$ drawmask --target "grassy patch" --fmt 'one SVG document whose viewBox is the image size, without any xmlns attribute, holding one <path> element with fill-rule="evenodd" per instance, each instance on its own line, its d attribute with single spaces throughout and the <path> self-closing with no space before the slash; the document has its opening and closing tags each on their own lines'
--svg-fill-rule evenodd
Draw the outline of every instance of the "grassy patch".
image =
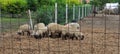
<svg viewBox="0 0 120 54">
<path fill-rule="evenodd" d="M 0 26 L 2 27 L 2 32 L 9 31 L 13 30 L 11 31 L 16 30 L 19 28 L 20 24 L 21 25 L 29 22 L 29 18 L 0 18 L 0 24 L 1 22 Z"/>
<path fill-rule="evenodd" d="M 30 19 L 24 18 L 1 18 L 0 21 L 1 22 L 5 23 L 4 22 L 6 23 L 11 22 L 16 22 L 14 23 L 21 22 L 26 22 Z"/>
</svg>

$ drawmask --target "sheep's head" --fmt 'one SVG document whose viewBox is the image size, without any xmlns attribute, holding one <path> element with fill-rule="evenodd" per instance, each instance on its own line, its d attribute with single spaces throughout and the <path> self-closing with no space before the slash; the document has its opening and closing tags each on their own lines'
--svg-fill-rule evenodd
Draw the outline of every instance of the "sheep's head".
<svg viewBox="0 0 120 54">
<path fill-rule="evenodd" d="M 84 38 L 84 34 L 82 32 L 80 35 L 80 39 L 83 40 Z"/>
<path fill-rule="evenodd" d="M 42 30 L 38 30 L 36 31 L 32 31 L 34 32 L 30 35 L 33 36 L 35 37 L 33 38 L 40 39 L 41 39 L 42 36 L 40 35 L 42 34 L 41 31 Z"/>
<path fill-rule="evenodd" d="M 35 40 L 36 39 L 39 39 L 41 37 L 38 35 L 34 35 Z"/>
<path fill-rule="evenodd" d="M 17 33 L 18 35 L 22 35 L 22 30 L 18 30 Z"/>
<path fill-rule="evenodd" d="M 30 35 L 32 36 L 36 39 L 39 39 L 39 34 L 38 36 L 37 32 L 33 31 L 34 32 Z"/>
<path fill-rule="evenodd" d="M 32 36 L 36 35 L 35 34 L 35 31 L 32 31 L 31 37 Z"/>
</svg>

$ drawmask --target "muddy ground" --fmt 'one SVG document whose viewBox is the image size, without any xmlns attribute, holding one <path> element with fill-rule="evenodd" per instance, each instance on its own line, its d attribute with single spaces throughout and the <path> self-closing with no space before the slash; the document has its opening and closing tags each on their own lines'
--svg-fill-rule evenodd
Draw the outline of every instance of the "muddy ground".
<svg viewBox="0 0 120 54">
<path fill-rule="evenodd" d="M 118 43 L 120 43 L 119 39 L 120 35 L 119 36 L 120 32 L 119 21 L 119 16 L 117 15 L 111 15 L 103 16 L 99 14 L 95 17 L 91 17 L 91 16 L 85 18 L 80 22 L 79 22 L 81 26 L 81 33 L 82 31 L 85 35 L 85 36 L 84 40 L 63 40 L 59 38 L 55 39 L 51 38 L 46 38 L 40 39 L 38 40 L 31 37 L 25 36 L 27 35 L 23 36 L 20 36 L 16 34 L 16 32 L 11 30 L 11 32 L 3 32 L 0 37 L 0 54 L 116 54 L 120 53 L 120 46 L 119 48 L 120 44 Z"/>
</svg>

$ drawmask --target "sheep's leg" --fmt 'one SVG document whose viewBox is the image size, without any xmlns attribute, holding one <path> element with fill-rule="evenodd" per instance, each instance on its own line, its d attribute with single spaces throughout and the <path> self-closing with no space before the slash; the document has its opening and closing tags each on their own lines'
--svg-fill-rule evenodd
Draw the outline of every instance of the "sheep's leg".
<svg viewBox="0 0 120 54">
<path fill-rule="evenodd" d="M 62 40 L 64 40 L 64 36 L 62 35 L 61 39 L 62 37 Z"/>
<path fill-rule="evenodd" d="M 42 38 L 42 34 L 40 34 L 39 37 L 40 40 Z"/>
<path fill-rule="evenodd" d="M 49 38 L 50 36 L 51 38 L 51 32 L 48 30 L 47 34 Z"/>
<path fill-rule="evenodd" d="M 65 39 L 66 41 L 69 37 L 70 38 L 68 34 L 65 35 Z"/>
<path fill-rule="evenodd" d="M 39 39 L 39 36 L 37 35 L 34 36 L 35 39 Z"/>
<path fill-rule="evenodd" d="M 65 35 L 63 35 L 62 38 L 62 40 L 67 40 L 67 36 Z"/>
<path fill-rule="evenodd" d="M 59 33 L 59 39 L 62 35 L 62 32 Z"/>
<path fill-rule="evenodd" d="M 74 40 L 74 35 L 70 35 L 70 39 Z"/>
<path fill-rule="evenodd" d="M 22 30 L 22 35 L 24 35 L 24 32 Z"/>
<path fill-rule="evenodd" d="M 67 40 L 67 36 L 65 35 L 64 39 Z"/>
<path fill-rule="evenodd" d="M 77 41 L 79 39 L 78 36 L 74 35 L 74 37 Z"/>
<path fill-rule="evenodd" d="M 64 39 L 64 35 L 63 33 L 61 37 L 62 39 L 63 41 Z"/>
<path fill-rule="evenodd" d="M 50 36 L 52 39 L 53 37 L 53 33 L 51 31 Z"/>
<path fill-rule="evenodd" d="M 43 35 L 44 39 L 46 37 L 48 37 L 48 32 L 44 32 L 44 37 Z"/>
<path fill-rule="evenodd" d="M 44 35 L 42 37 L 44 38 L 46 36 L 45 32 L 41 33 Z"/>
<path fill-rule="evenodd" d="M 30 36 L 30 31 L 27 31 L 27 35 Z"/>
<path fill-rule="evenodd" d="M 83 40 L 84 39 L 84 35 L 81 35 L 81 40 Z"/>
<path fill-rule="evenodd" d="M 80 39 L 79 38 L 75 36 L 76 40 Z"/>
<path fill-rule="evenodd" d="M 49 37 L 49 32 L 45 32 L 45 37 Z"/>
<path fill-rule="evenodd" d="M 71 34 L 73 35 L 70 35 L 70 39 L 74 40 L 75 36 L 76 38 L 75 34 Z"/>
<path fill-rule="evenodd" d="M 46 36 L 44 37 L 49 37 L 49 32 L 46 32 Z"/>
</svg>

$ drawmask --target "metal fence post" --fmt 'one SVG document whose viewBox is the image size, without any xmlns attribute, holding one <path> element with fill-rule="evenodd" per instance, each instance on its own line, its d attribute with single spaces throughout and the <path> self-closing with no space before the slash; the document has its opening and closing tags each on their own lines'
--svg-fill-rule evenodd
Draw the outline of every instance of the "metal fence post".
<svg viewBox="0 0 120 54">
<path fill-rule="evenodd" d="M 75 18 L 75 5 L 73 5 L 73 21 Z"/>
<path fill-rule="evenodd" d="M 82 19 L 84 16 L 84 6 L 82 6 Z"/>
<path fill-rule="evenodd" d="M 66 4 L 66 23 L 68 23 L 68 4 Z"/>
<path fill-rule="evenodd" d="M 79 21 L 80 19 L 80 6 L 78 6 L 79 11 L 78 16 Z"/>
<path fill-rule="evenodd" d="M 57 23 L 57 3 L 55 3 L 55 23 Z"/>
</svg>

